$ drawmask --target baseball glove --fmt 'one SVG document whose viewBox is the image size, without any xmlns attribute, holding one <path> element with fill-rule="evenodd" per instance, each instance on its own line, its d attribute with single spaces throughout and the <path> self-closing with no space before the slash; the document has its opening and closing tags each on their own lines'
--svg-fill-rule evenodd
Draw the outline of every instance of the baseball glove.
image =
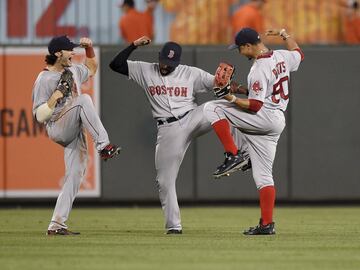
<svg viewBox="0 0 360 270">
<path fill-rule="evenodd" d="M 60 79 L 58 83 L 57 90 L 58 90 L 62 93 L 64 97 L 67 97 L 71 95 L 72 89 L 74 83 L 73 74 L 69 69 L 65 69 L 61 75 Z"/>
<path fill-rule="evenodd" d="M 221 98 L 227 95 L 230 91 L 231 87 L 230 88 L 230 83 L 234 73 L 235 69 L 233 65 L 227 63 L 221 62 L 218 67 L 215 73 L 215 85 L 213 89 L 214 93 L 217 98 Z"/>
</svg>

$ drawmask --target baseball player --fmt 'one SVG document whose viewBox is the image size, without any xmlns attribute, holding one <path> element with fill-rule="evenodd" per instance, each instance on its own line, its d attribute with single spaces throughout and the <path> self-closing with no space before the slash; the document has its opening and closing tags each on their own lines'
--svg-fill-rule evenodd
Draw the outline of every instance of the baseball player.
<svg viewBox="0 0 360 270">
<path fill-rule="evenodd" d="M 297 70 L 304 56 L 296 42 L 284 30 L 270 30 L 265 34 L 279 36 L 286 42 L 287 50 L 280 50 L 270 51 L 261 41 L 259 35 L 256 31 L 250 28 L 244 28 L 236 35 L 235 43 L 228 48 L 233 49 L 238 49 L 239 53 L 250 59 L 255 59 L 248 75 L 248 88 L 249 94 L 247 99 L 242 99 L 230 94 L 225 95 L 223 99 L 206 103 L 204 107 L 205 114 L 230 157 L 218 169 L 216 173 L 219 175 L 223 174 L 241 160 L 231 158 L 237 154 L 238 150 L 230 133 L 230 124 L 240 130 L 247 143 L 252 165 L 253 178 L 259 191 L 260 200 L 261 216 L 259 224 L 244 231 L 244 235 L 267 235 L 276 234 L 273 219 L 273 211 L 275 200 L 275 192 L 272 169 L 278 140 L 285 126 L 285 119 L 284 115 L 289 99 L 289 87 L 290 73 Z"/>
<path fill-rule="evenodd" d="M 49 138 L 64 147 L 64 157 L 66 170 L 62 190 L 58 197 L 51 221 L 48 228 L 47 235 L 75 235 L 80 233 L 70 231 L 65 223 L 68 218 L 74 200 L 86 172 L 87 158 L 87 145 L 84 132 L 84 128 L 90 133 L 103 160 L 111 158 L 119 153 L 120 147 L 109 143 L 108 135 L 101 122 L 90 96 L 81 92 L 81 84 L 87 81 L 89 77 L 95 74 L 98 66 L 92 45 L 92 41 L 88 38 L 80 38 L 80 44 L 73 43 L 65 36 L 59 36 L 52 39 L 48 45 L 49 54 L 45 59 L 47 66 L 38 76 L 34 84 L 32 96 L 33 106 L 33 114 L 37 121 L 45 125 Z M 85 48 L 86 59 L 84 64 L 72 64 L 71 60 L 74 55 L 73 49 L 79 46 Z"/>
<path fill-rule="evenodd" d="M 176 179 L 186 151 L 193 139 L 211 130 L 211 126 L 203 114 L 203 106 L 198 106 L 195 102 L 195 94 L 207 91 L 212 91 L 214 84 L 214 76 L 198 68 L 179 64 L 182 51 L 181 45 L 174 42 L 166 42 L 159 53 L 159 63 L 150 63 L 139 61 L 131 61 L 127 59 L 137 47 L 151 43 L 149 37 L 143 36 L 132 43 L 115 57 L 109 65 L 112 70 L 127 76 L 142 87 L 151 106 L 153 116 L 157 123 L 158 130 L 155 154 L 156 179 L 159 195 L 165 218 L 165 228 L 167 234 L 182 234 L 182 228 L 176 192 Z"/>
</svg>

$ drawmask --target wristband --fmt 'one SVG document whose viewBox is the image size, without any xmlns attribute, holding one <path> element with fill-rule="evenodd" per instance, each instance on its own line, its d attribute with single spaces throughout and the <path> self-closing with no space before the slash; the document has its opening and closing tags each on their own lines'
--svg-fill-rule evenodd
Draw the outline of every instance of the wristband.
<svg viewBox="0 0 360 270">
<path fill-rule="evenodd" d="M 231 100 L 228 102 L 232 103 L 235 103 L 237 98 L 235 95 L 231 95 Z"/>
<path fill-rule="evenodd" d="M 93 58 L 95 57 L 95 53 L 93 47 L 89 47 L 85 48 L 86 57 L 89 58 Z"/>
<path fill-rule="evenodd" d="M 287 40 L 290 36 L 291 35 L 287 34 L 285 29 L 282 29 L 279 34 L 283 39 L 283 40 Z"/>
<path fill-rule="evenodd" d="M 49 107 L 47 103 L 45 103 L 41 105 L 36 109 L 36 113 L 35 113 L 37 121 L 40 123 L 43 123 L 51 118 L 52 114 L 53 113 L 55 109 L 54 108 L 52 109 Z"/>
</svg>

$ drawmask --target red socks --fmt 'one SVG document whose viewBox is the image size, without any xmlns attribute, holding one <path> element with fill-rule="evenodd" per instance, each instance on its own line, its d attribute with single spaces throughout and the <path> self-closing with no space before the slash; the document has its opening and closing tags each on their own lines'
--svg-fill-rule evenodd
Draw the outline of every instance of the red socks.
<svg viewBox="0 0 360 270">
<path fill-rule="evenodd" d="M 273 216 L 273 212 L 275 201 L 275 190 L 274 186 L 267 186 L 259 190 L 260 200 L 261 215 L 262 221 L 262 225 L 266 225 L 273 222 L 272 218 Z"/>
<path fill-rule="evenodd" d="M 238 151 L 238 149 L 234 142 L 232 135 L 231 135 L 229 122 L 225 119 L 221 119 L 213 124 L 212 126 L 217 135 L 224 147 L 225 151 L 226 152 L 230 152 L 234 155 L 236 155 Z"/>
<path fill-rule="evenodd" d="M 273 212 L 275 201 L 275 186 L 267 186 L 259 190 L 260 202 L 262 225 L 266 225 L 273 222 L 272 217 L 273 219 Z M 238 149 L 234 142 L 233 138 L 230 131 L 230 125 L 226 119 L 221 119 L 213 124 L 212 126 L 218 137 L 223 145 L 226 152 L 230 152 L 236 156 Z"/>
</svg>

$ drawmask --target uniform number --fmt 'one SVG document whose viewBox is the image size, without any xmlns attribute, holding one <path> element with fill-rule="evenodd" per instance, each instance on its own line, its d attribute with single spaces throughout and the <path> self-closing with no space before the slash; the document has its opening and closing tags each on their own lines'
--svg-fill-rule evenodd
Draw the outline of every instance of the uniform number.
<svg viewBox="0 0 360 270">
<path fill-rule="evenodd" d="M 289 80 L 288 76 L 284 76 L 286 77 L 282 77 L 277 83 L 276 82 L 273 86 L 272 101 L 277 104 L 279 103 L 281 98 L 285 100 L 287 100 L 289 97 L 289 93 L 288 80 Z"/>
</svg>

